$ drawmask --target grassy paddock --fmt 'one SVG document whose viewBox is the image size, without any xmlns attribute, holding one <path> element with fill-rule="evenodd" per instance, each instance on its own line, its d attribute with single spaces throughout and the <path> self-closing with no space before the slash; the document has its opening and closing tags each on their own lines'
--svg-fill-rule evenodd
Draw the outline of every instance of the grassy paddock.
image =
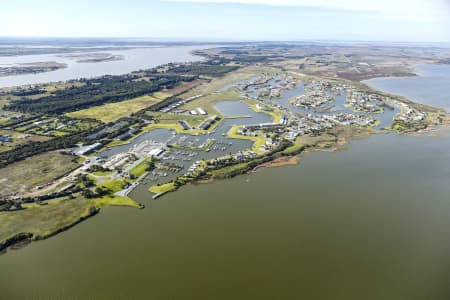
<svg viewBox="0 0 450 300">
<path fill-rule="evenodd" d="M 224 167 L 216 170 L 211 171 L 210 173 L 213 177 L 218 178 L 225 178 L 230 174 L 243 171 L 249 168 L 249 163 L 245 162 L 246 163 L 241 163 L 229 166 Z"/>
<path fill-rule="evenodd" d="M 242 95 L 237 92 L 232 90 L 228 90 L 223 92 L 211 94 L 202 97 L 195 100 L 184 105 L 183 108 L 188 110 L 198 108 L 196 107 L 201 107 L 207 111 L 211 115 L 217 115 L 222 116 L 220 112 L 215 108 L 215 104 L 219 102 L 226 101 L 237 101 L 241 99 Z"/>
<path fill-rule="evenodd" d="M 68 155 L 64 155 L 57 152 L 50 152 L 43 154 L 37 155 L 12 164 L 0 169 L 0 196 L 2 196 L 13 193 L 28 193 L 34 186 L 46 183 L 64 175 L 78 166 L 73 157 Z"/>
<path fill-rule="evenodd" d="M 206 118 L 207 120 L 207 116 L 196 116 L 185 114 L 166 113 L 156 112 L 147 112 L 147 114 L 153 117 L 158 120 L 160 121 L 158 122 L 165 124 L 176 123 L 183 120 L 193 127 L 200 125 Z"/>
<path fill-rule="evenodd" d="M 154 185 L 149 188 L 149 191 L 156 194 L 163 193 L 165 193 L 176 190 L 176 187 L 174 183 L 172 182 L 170 183 L 168 183 L 160 185 Z"/>
<path fill-rule="evenodd" d="M 134 208 L 143 208 L 143 206 L 136 201 L 129 197 L 119 196 L 113 195 L 110 195 L 99 198 L 93 199 L 93 202 L 97 208 L 100 208 L 110 206 L 126 206 Z"/>
<path fill-rule="evenodd" d="M 297 137 L 293 145 L 287 148 L 283 151 L 282 152 L 283 155 L 287 155 L 287 156 L 291 155 L 295 155 L 301 152 L 305 147 L 302 141 L 301 137 Z"/>
<path fill-rule="evenodd" d="M 11 212 L 0 212 L 0 219 L 0 242 L 12 237 L 20 233 L 29 233 L 39 238 L 44 238 L 49 236 L 61 229 L 72 225 L 76 223 L 81 219 L 87 217 L 96 209 L 94 203 L 84 199 L 74 199 L 72 200 L 57 201 L 44 206 L 34 206 L 21 211 Z"/>
<path fill-rule="evenodd" d="M 170 96 L 169 94 L 161 93 L 156 93 L 152 96 L 143 96 L 128 100 L 115 103 L 111 103 L 93 107 L 86 109 L 66 114 L 68 116 L 74 118 L 80 118 L 78 119 L 89 118 L 99 120 L 106 123 L 112 122 L 157 103 L 160 102 Z"/>
<path fill-rule="evenodd" d="M 136 208 L 142 208 L 142 205 L 128 197 L 110 196 L 106 196 L 98 199 L 85 199 L 81 197 L 73 199 L 66 198 L 49 201 L 47 205 L 28 205 L 26 209 L 20 211 L 10 212 L 0 212 L 0 242 L 1 243 L 6 240 L 23 233 L 33 235 L 32 239 L 44 239 L 53 235 L 76 224 L 82 220 L 91 216 L 97 212 L 101 208 L 109 206 L 126 206 Z"/>
<path fill-rule="evenodd" d="M 140 177 L 145 174 L 148 168 L 151 164 L 152 162 L 151 158 L 147 158 L 141 162 L 136 166 L 129 171 L 129 174 L 138 177 Z"/>
</svg>

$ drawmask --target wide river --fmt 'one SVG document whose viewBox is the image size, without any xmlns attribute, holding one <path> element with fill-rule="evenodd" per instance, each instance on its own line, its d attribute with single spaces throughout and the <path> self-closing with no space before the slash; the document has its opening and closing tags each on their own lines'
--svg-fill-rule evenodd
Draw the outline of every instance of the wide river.
<svg viewBox="0 0 450 300">
<path fill-rule="evenodd" d="M 450 130 L 441 130 L 440 137 L 410 137 L 386 134 L 352 142 L 347 150 L 334 153 L 320 152 L 303 154 L 300 165 L 260 170 L 255 173 L 212 183 L 186 186 L 155 201 L 141 197 L 147 207 L 143 210 L 123 208 L 107 208 L 99 215 L 51 239 L 34 243 L 18 251 L 11 251 L 0 257 L 0 299 L 253 299 L 440 300 L 450 300 Z"/>
</svg>

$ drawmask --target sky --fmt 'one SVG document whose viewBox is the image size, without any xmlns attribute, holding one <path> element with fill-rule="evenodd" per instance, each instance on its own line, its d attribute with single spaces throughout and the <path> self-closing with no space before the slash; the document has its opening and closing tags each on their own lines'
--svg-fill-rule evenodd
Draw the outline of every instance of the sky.
<svg viewBox="0 0 450 300">
<path fill-rule="evenodd" d="M 12 1 L 2 0 L 0 4 L 0 37 L 134 37 L 178 40 L 245 41 L 284 41 L 325 40 L 423 42 L 450 42 L 450 0 L 127 0 L 16 0 Z"/>
</svg>

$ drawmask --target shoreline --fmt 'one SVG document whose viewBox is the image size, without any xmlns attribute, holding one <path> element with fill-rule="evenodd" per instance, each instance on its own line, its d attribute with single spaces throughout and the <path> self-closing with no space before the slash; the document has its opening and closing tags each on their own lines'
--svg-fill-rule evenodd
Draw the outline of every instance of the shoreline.
<svg viewBox="0 0 450 300">
<path fill-rule="evenodd" d="M 351 126 L 340 126 L 335 129 L 322 132 L 319 136 L 305 136 L 306 142 L 302 141 L 289 142 L 288 140 L 283 140 L 280 145 L 247 160 L 239 161 L 234 161 L 230 164 L 223 167 L 207 169 L 207 172 L 196 177 L 188 177 L 184 181 L 179 177 L 171 183 L 174 188 L 169 190 L 158 193 L 154 196 L 160 197 L 169 192 L 175 192 L 181 187 L 187 184 L 194 184 L 211 183 L 218 179 L 225 179 L 235 177 L 242 174 L 250 174 L 257 171 L 262 168 L 269 168 L 298 165 L 300 161 L 300 154 L 319 151 L 328 151 L 332 152 L 342 150 L 355 139 L 369 138 L 373 135 L 383 133 L 396 131 L 389 127 L 385 130 L 377 130 L 370 128 Z M 100 207 L 92 207 L 95 209 L 86 216 L 81 216 L 78 220 L 44 235 L 36 235 L 31 233 L 21 232 L 12 237 L 0 242 L 0 251 L 28 241 L 34 241 L 49 238 L 69 229 L 87 219 L 94 216 L 100 212 Z M 391 94 L 367 84 L 364 79 L 364 81 L 353 82 L 355 86 L 361 85 L 366 91 L 373 91 L 381 95 L 387 95 L 400 102 L 424 109 L 431 113 L 444 113 L 442 109 L 419 103 L 410 100 L 406 97 L 398 95 Z M 160 128 L 171 129 L 177 132 L 190 133 L 182 130 L 178 125 L 163 124 L 156 123 L 144 126 L 142 131 L 129 139 L 113 146 L 124 145 L 131 143 L 140 136 L 155 129 Z M 424 130 L 414 132 L 415 134 L 420 135 L 432 130 L 437 126 L 431 122 L 434 120 L 429 120 L 425 122 L 428 127 Z M 279 115 L 282 111 L 267 113 L 273 117 L 275 121 L 279 122 Z M 252 110 L 259 112 L 253 105 L 252 101 L 248 99 L 242 101 L 247 103 Z M 243 140 L 253 140 L 252 148 L 259 144 L 254 138 L 250 138 L 236 137 Z M 447 115 L 444 123 L 446 127 L 450 122 L 450 119 Z M 192 54 L 199 55 L 196 50 L 192 50 Z M 408 134 L 408 132 L 397 132 L 397 134 Z M 233 126 L 227 134 L 230 138 L 230 133 L 233 129 Z M 209 102 L 214 103 L 215 99 Z M 397 76 L 387 77 L 394 78 Z M 217 122 L 216 126 L 221 123 Z"/>
<path fill-rule="evenodd" d="M 357 133 L 349 137 L 341 138 L 336 137 L 335 142 L 325 141 L 319 141 L 312 144 L 303 146 L 296 151 L 290 154 L 285 154 L 284 150 L 276 152 L 270 157 L 263 155 L 259 158 L 264 160 L 264 157 L 268 157 L 269 160 L 255 166 L 242 171 L 237 174 L 233 174 L 229 177 L 225 177 L 221 178 L 211 175 L 206 178 L 195 179 L 184 184 L 176 187 L 176 189 L 156 194 L 159 198 L 169 193 L 176 192 L 185 185 L 192 184 L 192 185 L 213 183 L 217 180 L 224 180 L 246 174 L 251 174 L 259 171 L 264 168 L 278 168 L 288 166 L 293 166 L 298 165 L 301 161 L 301 155 L 309 153 L 321 151 L 334 152 L 344 150 L 344 146 L 350 144 L 353 139 L 360 139 L 369 138 L 373 135 L 384 133 L 380 131 L 373 131 L 369 133 L 365 132 L 360 134 Z M 22 243 L 24 247 L 33 242 L 48 239 L 68 230 L 77 225 L 95 216 L 101 212 L 101 207 L 92 207 L 93 209 L 86 215 L 81 217 L 74 222 L 53 231 L 45 235 L 35 235 L 31 233 L 23 232 L 17 234 L 3 241 L 0 241 L 0 256 L 12 250 L 20 250 Z M 143 204 L 139 209 L 144 209 Z M 354 128 L 358 132 L 359 128 Z M 15 245 L 19 248 L 14 249 Z M 132 199 L 136 202 L 141 203 L 136 200 Z"/>
<path fill-rule="evenodd" d="M 25 63 L 11 64 L 10 66 L 6 67 L 0 65 L 0 77 L 11 77 L 25 75 L 46 73 L 64 69 L 68 68 L 68 64 L 54 61 L 46 61 L 44 62 L 35 62 Z"/>
<path fill-rule="evenodd" d="M 88 219 L 100 213 L 100 208 L 92 208 L 87 215 L 82 216 L 81 215 L 79 219 L 72 223 L 64 226 L 49 233 L 45 235 L 36 235 L 32 233 L 27 233 L 25 232 L 19 233 L 5 240 L 0 242 L 0 255 L 5 254 L 13 247 L 20 244 L 25 243 L 24 247 L 25 246 L 34 241 L 44 240 L 50 238 L 70 229 L 75 226 Z"/>
<path fill-rule="evenodd" d="M 390 76 L 376 77 L 365 80 L 359 82 L 367 86 L 372 89 L 391 96 L 394 98 L 399 98 L 408 102 L 418 105 L 423 106 L 430 109 L 440 110 L 444 110 L 446 113 L 450 113 L 450 107 L 448 108 L 437 106 L 432 105 L 434 104 L 429 104 L 423 101 L 417 97 L 405 96 L 401 95 L 399 92 L 391 91 L 390 88 L 383 87 L 383 81 L 392 81 L 396 80 L 403 79 L 426 78 L 427 77 L 424 73 L 417 69 L 421 67 L 441 67 L 446 66 L 450 67 L 450 64 L 447 64 L 436 62 L 432 63 L 424 64 L 418 64 L 413 66 L 415 76 Z M 381 82 L 380 86 L 377 85 L 377 81 Z"/>
</svg>

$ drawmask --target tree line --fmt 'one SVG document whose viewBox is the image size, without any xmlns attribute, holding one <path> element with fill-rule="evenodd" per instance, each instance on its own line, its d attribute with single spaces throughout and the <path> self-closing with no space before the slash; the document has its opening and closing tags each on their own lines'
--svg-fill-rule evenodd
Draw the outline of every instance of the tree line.
<svg viewBox="0 0 450 300">
<path fill-rule="evenodd" d="M 137 97 L 159 91 L 165 88 L 171 88 L 181 81 L 192 80 L 195 78 L 175 75 L 163 75 L 155 76 L 149 80 L 137 80 L 139 76 L 122 75 L 124 76 L 105 76 L 98 78 L 86 80 L 82 86 L 72 86 L 65 89 L 58 90 L 52 95 L 43 97 L 35 100 L 24 98 L 14 101 L 3 109 L 28 113 L 35 113 L 58 114 L 74 111 L 100 105 L 107 103 L 117 102 Z"/>
</svg>

